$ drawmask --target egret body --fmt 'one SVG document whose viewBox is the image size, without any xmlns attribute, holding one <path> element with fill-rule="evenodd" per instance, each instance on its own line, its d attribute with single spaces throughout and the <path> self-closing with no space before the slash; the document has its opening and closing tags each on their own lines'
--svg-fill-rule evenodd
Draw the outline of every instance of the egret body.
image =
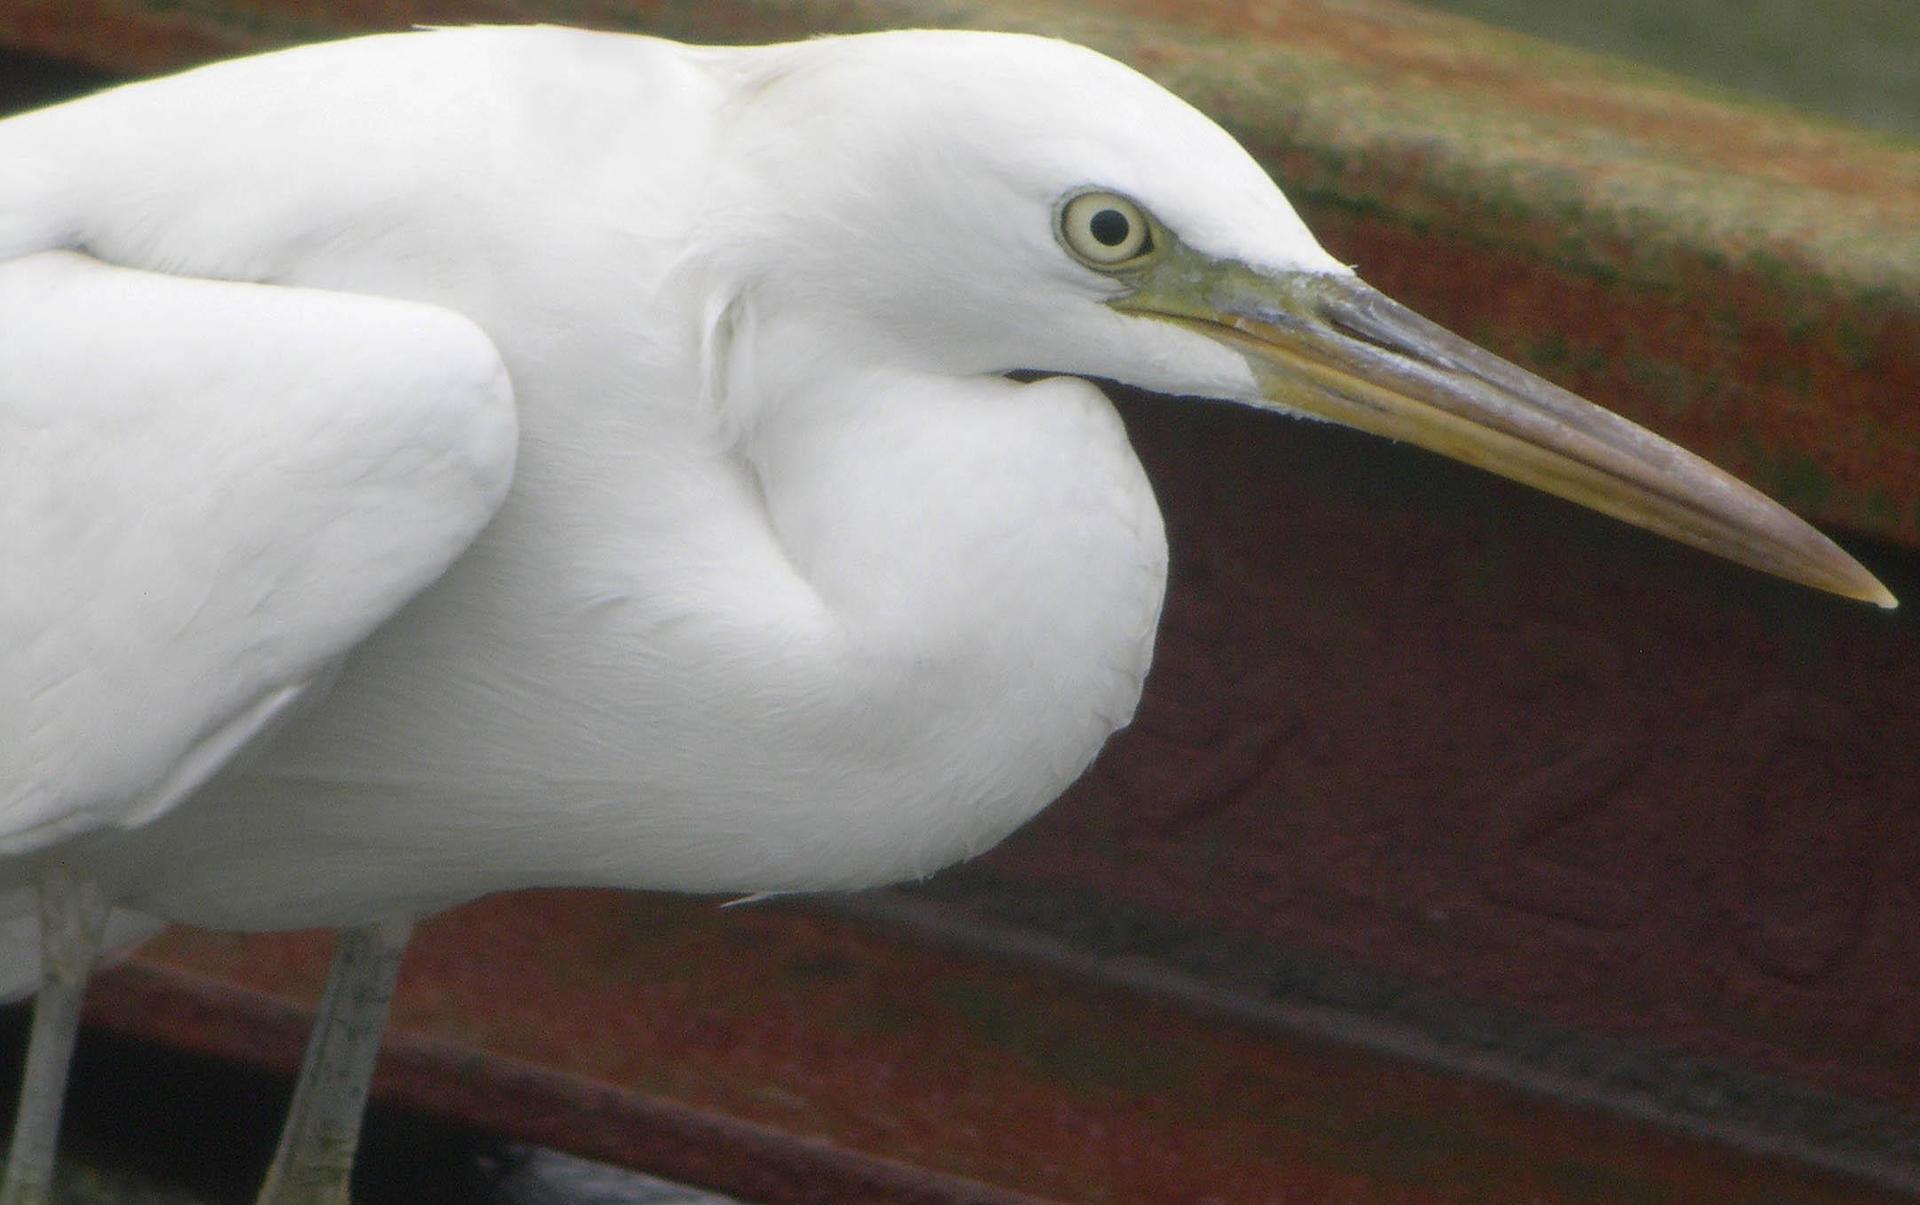
<svg viewBox="0 0 1920 1205">
<path fill-rule="evenodd" d="M 360 943 L 345 974 L 388 984 L 410 918 L 498 889 L 598 884 L 707 893 L 843 889 L 914 878 L 991 847 L 1073 782 L 1139 700 L 1165 581 L 1166 543 L 1149 485 L 1096 378 L 1346 422 L 1479 464 L 1780 575 L 1890 604 L 1873 577 L 1791 515 L 1690 455 L 1424 322 L 1375 293 L 1321 249 L 1259 166 L 1211 121 L 1130 69 L 1070 44 L 1010 35 L 900 32 L 739 50 L 539 27 L 373 37 L 226 63 L 0 122 L 0 639 L 0 885 L 36 886 L 76 932 L 82 981 L 100 905 L 224 929 L 350 926 Z M 343 1192 L 360 1097 L 315 1105 L 304 1086 L 267 1197 Z M 30 1200 L 45 1141 L 17 1138 L 12 1200 Z M 316 1045 L 308 1061 L 357 1068 L 372 1054 Z"/>
</svg>

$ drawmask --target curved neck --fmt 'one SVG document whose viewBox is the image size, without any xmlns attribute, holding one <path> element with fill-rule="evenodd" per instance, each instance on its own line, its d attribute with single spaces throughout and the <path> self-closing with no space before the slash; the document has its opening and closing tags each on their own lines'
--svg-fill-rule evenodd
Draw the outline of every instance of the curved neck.
<svg viewBox="0 0 1920 1205">
<path fill-rule="evenodd" d="M 1158 508 L 1117 415 L 1101 392 L 1082 380 L 1063 378 L 1022 385 L 997 377 L 959 378 L 871 370 L 829 375 L 767 404 L 748 447 L 778 540 L 839 622 L 859 681 L 888 705 L 874 709 L 879 723 L 939 724 L 951 733 L 956 758 L 990 748 L 1048 758 L 1070 749 L 1074 764 L 1048 767 L 1044 790 L 1063 790 L 1108 735 L 1131 717 L 1148 665 L 1165 582 L 1166 546 Z"/>
</svg>

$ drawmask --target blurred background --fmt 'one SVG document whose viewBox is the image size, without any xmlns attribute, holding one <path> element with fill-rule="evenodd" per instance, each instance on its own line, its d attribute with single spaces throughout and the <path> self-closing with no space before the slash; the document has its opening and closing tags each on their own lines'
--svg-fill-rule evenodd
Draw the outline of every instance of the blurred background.
<svg viewBox="0 0 1920 1205">
<path fill-rule="evenodd" d="M 1605 3 L 1580 3 L 1569 0 L 1416 0 L 1420 4 L 1593 51 L 1620 56 L 1842 120 L 1911 137 L 1920 136 L 1920 10 L 1906 0 L 1615 0 Z"/>
</svg>

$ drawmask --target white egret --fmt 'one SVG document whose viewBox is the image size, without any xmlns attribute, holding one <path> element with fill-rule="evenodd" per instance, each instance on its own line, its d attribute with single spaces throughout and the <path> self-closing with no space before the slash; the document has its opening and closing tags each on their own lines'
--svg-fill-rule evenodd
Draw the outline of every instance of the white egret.
<svg viewBox="0 0 1920 1205">
<path fill-rule="evenodd" d="M 917 877 L 990 847 L 1056 796 L 1132 714 L 1148 664 L 1166 573 L 1162 520 L 1114 411 L 1085 376 L 1329 419 L 1433 448 L 1768 571 L 1890 606 L 1884 587 L 1812 528 L 1701 460 L 1409 314 L 1322 251 L 1259 165 L 1204 116 L 1126 67 L 1073 45 L 1014 35 L 912 32 L 713 50 L 641 37 L 538 28 L 416 32 L 284 51 L 136 85 L 0 123 L 0 811 L 1 885 L 40 891 L 45 975 L 5 1201 L 43 1200 L 77 1002 L 108 906 L 215 928 L 344 927 L 343 948 L 264 1200 L 341 1200 L 384 1006 L 411 919 L 491 890 L 576 883 L 715 893 L 851 888 Z"/>
</svg>

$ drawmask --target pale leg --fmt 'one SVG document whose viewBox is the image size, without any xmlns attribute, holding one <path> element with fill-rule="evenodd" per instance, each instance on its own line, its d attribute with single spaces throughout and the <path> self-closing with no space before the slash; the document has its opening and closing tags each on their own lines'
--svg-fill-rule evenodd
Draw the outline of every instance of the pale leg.
<svg viewBox="0 0 1920 1205">
<path fill-rule="evenodd" d="M 18 1110 L 4 1180 L 0 1185 L 0 1205 L 44 1205 L 50 1203 L 56 1146 L 83 994 L 100 948 L 105 922 L 111 909 L 94 884 L 56 865 L 45 865 L 37 872 L 43 973 L 34 1011 Z"/>
<path fill-rule="evenodd" d="M 278 1148 L 258 1198 L 258 1205 L 344 1205 L 349 1199 L 349 1181 L 371 1077 L 402 956 L 412 928 L 411 921 L 387 921 L 341 930 L 337 951 Z"/>
</svg>

